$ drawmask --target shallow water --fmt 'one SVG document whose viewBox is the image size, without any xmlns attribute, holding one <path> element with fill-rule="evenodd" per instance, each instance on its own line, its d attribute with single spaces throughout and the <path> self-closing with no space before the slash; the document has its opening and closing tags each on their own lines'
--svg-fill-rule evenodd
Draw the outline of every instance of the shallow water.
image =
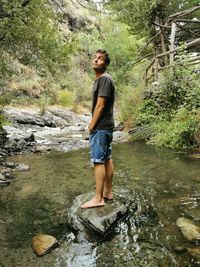
<svg viewBox="0 0 200 267">
<path fill-rule="evenodd" d="M 0 190 L 0 265 L 7 267 L 13 266 L 46 267 L 50 266 L 61 267 L 121 266 L 147 266 L 152 267 L 161 266 L 192 266 L 199 266 L 198 259 L 186 253 L 180 254 L 174 253 L 173 246 L 198 246 L 196 245 L 188 244 L 182 236 L 175 224 L 177 218 L 184 217 L 191 219 L 198 225 L 200 221 L 200 211 L 199 207 L 200 199 L 200 161 L 188 159 L 184 155 L 163 149 L 159 149 L 139 143 L 124 143 L 113 146 L 113 156 L 115 167 L 114 190 L 130 201 L 137 202 L 138 208 L 136 213 L 131 212 L 125 221 L 120 222 L 116 228 L 116 235 L 105 242 L 101 243 L 82 234 L 77 235 L 70 230 L 66 222 L 68 208 L 75 197 L 80 194 L 94 190 L 93 168 L 89 164 L 89 149 L 81 149 L 71 152 L 53 152 L 45 154 L 37 154 L 14 156 L 8 159 L 10 161 L 27 163 L 31 168 L 29 172 L 16 173 L 16 177 L 9 187 Z M 31 248 L 31 238 L 38 233 L 54 235 L 60 241 L 60 247 L 41 258 L 36 257 Z"/>
</svg>

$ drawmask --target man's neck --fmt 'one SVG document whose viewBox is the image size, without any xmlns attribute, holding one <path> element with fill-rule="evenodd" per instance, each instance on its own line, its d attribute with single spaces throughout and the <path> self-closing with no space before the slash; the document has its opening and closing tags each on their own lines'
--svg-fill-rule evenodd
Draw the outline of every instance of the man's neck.
<svg viewBox="0 0 200 267">
<path fill-rule="evenodd" d="M 96 76 L 96 78 L 98 78 L 102 76 L 105 72 L 106 71 L 102 72 L 95 72 Z"/>
</svg>

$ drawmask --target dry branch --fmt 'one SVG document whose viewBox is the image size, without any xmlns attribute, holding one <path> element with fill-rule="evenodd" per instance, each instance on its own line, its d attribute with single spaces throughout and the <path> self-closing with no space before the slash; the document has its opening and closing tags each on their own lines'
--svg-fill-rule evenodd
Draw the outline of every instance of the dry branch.
<svg viewBox="0 0 200 267">
<path fill-rule="evenodd" d="M 146 44 L 139 49 L 138 48 L 138 52 L 140 55 L 142 51 L 156 38 L 161 32 L 160 29 L 156 34 L 147 41 Z"/>
<path fill-rule="evenodd" d="M 135 60 L 135 61 L 131 63 L 131 67 L 132 66 L 136 64 L 144 59 L 149 57 L 155 54 L 153 53 L 149 53 L 151 54 L 148 54 Z"/>
<path fill-rule="evenodd" d="M 156 22 L 153 22 L 154 25 L 159 27 L 162 28 L 171 29 L 171 26 L 166 25 L 162 25 Z"/>
<path fill-rule="evenodd" d="M 171 19 L 179 17 L 184 17 L 182 16 L 188 15 L 199 9 L 200 9 L 200 3 L 199 5 L 189 9 L 182 11 L 176 13 L 171 15 L 170 16 L 169 18 Z"/>
<path fill-rule="evenodd" d="M 184 19 L 178 19 L 175 21 L 179 22 L 192 23 L 200 23 L 200 20 L 196 19 L 198 20 L 194 19 L 196 20 Z"/>
<path fill-rule="evenodd" d="M 200 44 L 200 38 L 199 38 L 195 39 L 195 40 L 188 43 L 185 43 L 184 48 L 184 49 L 188 49 L 189 48 L 197 45 Z M 171 54 L 181 49 L 183 47 L 178 47 L 176 48 L 171 50 L 164 53 L 162 53 L 156 56 L 157 58 L 167 55 Z"/>
</svg>

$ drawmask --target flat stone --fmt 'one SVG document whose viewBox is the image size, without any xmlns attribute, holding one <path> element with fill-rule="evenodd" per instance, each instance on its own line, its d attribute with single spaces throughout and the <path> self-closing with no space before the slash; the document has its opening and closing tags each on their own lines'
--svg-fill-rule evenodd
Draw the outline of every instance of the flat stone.
<svg viewBox="0 0 200 267">
<path fill-rule="evenodd" d="M 18 164 L 17 163 L 9 162 L 3 162 L 2 165 L 8 168 L 14 169 Z"/>
<path fill-rule="evenodd" d="M 58 246 L 58 242 L 55 237 L 48 235 L 40 234 L 38 234 L 32 238 L 32 247 L 37 256 L 42 256 L 49 252 L 54 248 Z"/>
<path fill-rule="evenodd" d="M 114 202 L 105 202 L 105 206 L 87 209 L 80 209 L 81 204 L 89 200 L 93 197 L 94 193 L 88 193 L 90 194 L 85 194 L 77 196 L 74 200 L 71 207 L 68 212 L 68 224 L 74 229 L 80 231 L 86 231 L 92 234 L 97 237 L 105 237 L 114 231 L 114 227 L 120 219 L 121 220 L 128 213 L 128 209 L 121 199 L 114 196 Z"/>
<path fill-rule="evenodd" d="M 23 164 L 18 164 L 18 165 L 15 169 L 15 171 L 29 171 L 30 169 L 29 165 Z"/>
<path fill-rule="evenodd" d="M 9 185 L 10 183 L 10 181 L 8 181 L 5 179 L 0 179 L 0 188 L 3 187 L 5 187 Z"/>
<path fill-rule="evenodd" d="M 176 224 L 178 226 L 182 233 L 185 238 L 189 241 L 195 241 L 200 240 L 200 227 L 195 225 L 194 224 L 192 221 L 186 218 L 185 218 L 182 217 L 177 219 Z"/>
</svg>

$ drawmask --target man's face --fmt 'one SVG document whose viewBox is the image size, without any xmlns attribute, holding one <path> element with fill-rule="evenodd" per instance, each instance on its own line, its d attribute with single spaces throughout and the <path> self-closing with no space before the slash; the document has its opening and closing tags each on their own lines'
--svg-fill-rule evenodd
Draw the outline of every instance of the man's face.
<svg viewBox="0 0 200 267">
<path fill-rule="evenodd" d="M 101 53 L 96 53 L 92 62 L 92 66 L 94 70 L 99 71 L 104 71 L 106 68 L 105 58 L 105 54 Z"/>
</svg>

